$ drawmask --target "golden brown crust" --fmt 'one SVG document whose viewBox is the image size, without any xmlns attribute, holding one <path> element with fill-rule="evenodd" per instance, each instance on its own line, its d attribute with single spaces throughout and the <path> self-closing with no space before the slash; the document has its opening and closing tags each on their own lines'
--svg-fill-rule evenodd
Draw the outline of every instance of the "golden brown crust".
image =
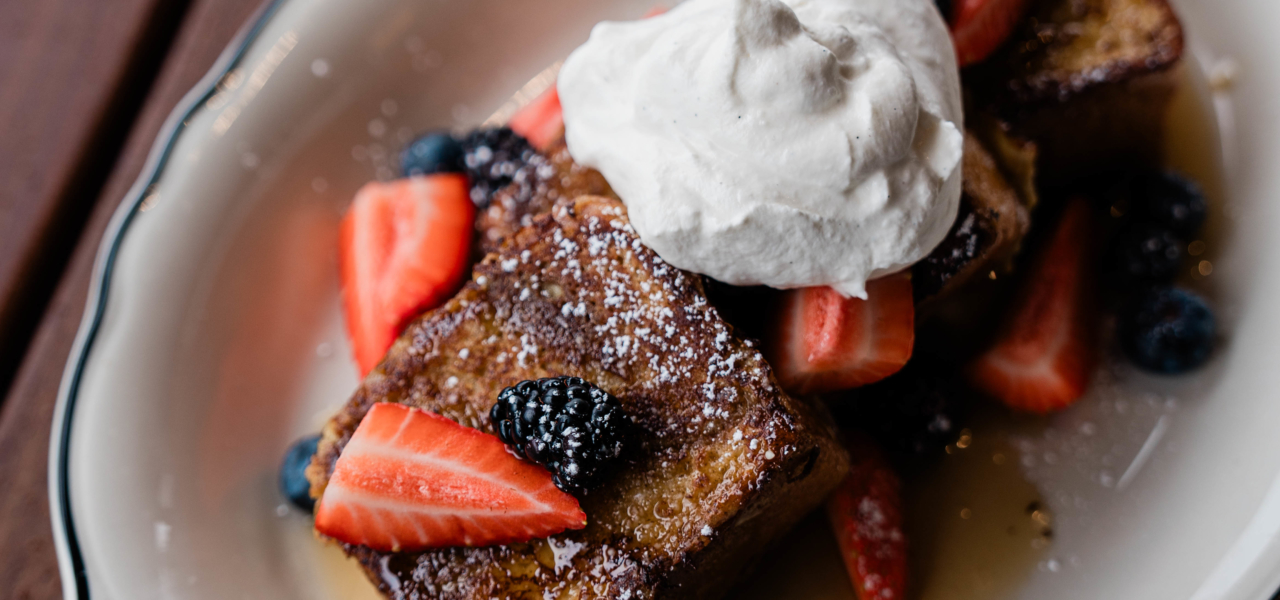
<svg viewBox="0 0 1280 600">
<path fill-rule="evenodd" d="M 446 598 L 709 597 L 724 591 L 750 558 L 823 499 L 847 469 L 847 457 L 825 415 L 779 391 L 768 365 L 751 343 L 741 340 L 706 301 L 700 278 L 672 268 L 638 242 L 620 203 L 602 197 L 582 197 L 532 221 L 476 267 L 474 277 L 452 301 L 413 322 L 343 410 L 327 424 L 319 451 L 307 474 L 318 497 L 339 453 L 372 402 L 402 402 L 437 412 L 470 427 L 491 431 L 486 413 L 501 389 L 524 379 L 566 374 L 585 377 L 617 396 L 642 431 L 627 466 L 581 500 L 589 521 L 587 528 L 524 544 L 391 555 L 345 545 L 387 596 Z"/>
<path fill-rule="evenodd" d="M 944 296 L 958 288 L 976 274 L 984 274 L 993 269 L 1005 270 L 1018 250 L 1030 226 L 1030 215 L 1024 200 L 1007 179 L 995 159 L 972 133 L 967 133 L 965 139 L 963 167 L 963 191 L 960 210 L 956 220 L 944 241 L 925 258 L 912 268 L 913 288 L 918 301 Z"/>
<path fill-rule="evenodd" d="M 973 70 L 987 83 L 979 93 L 992 94 L 1000 116 L 1015 120 L 1019 112 L 1044 102 L 1065 102 L 1095 87 L 1126 82 L 1145 75 L 1167 70 L 1179 61 L 1183 52 L 1183 34 L 1179 20 L 1167 0 L 1046 0 L 1039 3 L 1001 52 Z"/>
<path fill-rule="evenodd" d="M 478 248 L 481 256 L 498 249 L 503 240 L 529 224 L 539 215 L 550 212 L 555 203 L 587 195 L 614 197 L 611 189 L 601 174 L 593 169 L 582 166 L 573 161 L 563 137 L 553 143 L 517 174 L 514 182 L 496 193 L 489 206 L 477 214 Z"/>
<path fill-rule="evenodd" d="M 986 113 L 1001 120 L 1006 130 L 1039 146 L 1038 170 L 1045 185 L 1063 184 L 1100 170 L 1156 162 L 1162 138 L 1165 113 L 1178 84 L 1178 68 L 1183 51 L 1183 35 L 1179 20 L 1166 0 L 1043 0 L 1006 46 L 988 61 L 965 71 L 964 80 L 971 97 L 970 113 Z"/>
</svg>

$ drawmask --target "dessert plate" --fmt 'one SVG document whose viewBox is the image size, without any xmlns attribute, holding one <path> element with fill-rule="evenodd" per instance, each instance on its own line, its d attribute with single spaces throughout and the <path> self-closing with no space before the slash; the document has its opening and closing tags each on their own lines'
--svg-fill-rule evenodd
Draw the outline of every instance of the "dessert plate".
<svg viewBox="0 0 1280 600">
<path fill-rule="evenodd" d="M 50 457 L 50 494 L 65 596 L 70 599 L 376 598 L 356 567 L 312 536 L 308 517 L 288 507 L 275 487 L 277 463 L 291 440 L 317 430 L 355 387 L 358 379 L 342 332 L 335 261 L 336 226 L 346 203 L 365 180 L 392 177 L 398 151 L 417 130 L 478 125 L 533 76 L 583 42 L 595 21 L 639 17 L 650 8 L 650 0 L 275 0 L 256 18 L 170 118 L 141 177 L 118 211 L 100 250 L 87 311 L 61 387 Z M 1280 42 L 1271 30 L 1280 9 L 1272 0 L 1185 0 L 1177 2 L 1191 41 L 1184 96 L 1171 119 L 1170 161 L 1205 182 L 1216 206 L 1198 285 L 1216 302 L 1226 335 L 1210 367 L 1186 378 L 1149 378 L 1119 367 L 1106 369 L 1088 399 L 1049 421 L 978 424 L 962 449 L 972 466 L 948 471 L 918 503 L 927 534 L 919 537 L 914 582 L 921 598 L 1170 598 L 1250 600 L 1268 598 L 1280 583 L 1280 398 L 1280 310 L 1280 252 L 1270 245 L 1280 227 L 1280 110 L 1280 71 L 1272 67 Z M 750 575 L 741 597 L 851 598 L 833 542 L 816 516 L 801 526 Z M 1004 535 L 1003 505 L 1020 518 L 1028 496 L 1042 525 L 1052 518 L 1053 539 Z"/>
</svg>

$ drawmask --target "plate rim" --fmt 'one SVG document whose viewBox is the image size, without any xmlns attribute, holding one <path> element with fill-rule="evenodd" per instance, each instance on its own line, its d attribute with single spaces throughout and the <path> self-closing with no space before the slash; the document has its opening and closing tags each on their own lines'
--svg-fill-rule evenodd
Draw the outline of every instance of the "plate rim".
<svg viewBox="0 0 1280 600">
<path fill-rule="evenodd" d="M 152 144 L 142 170 L 115 210 L 97 250 L 84 311 L 60 383 L 51 426 L 48 469 L 48 491 L 50 516 L 64 600 L 90 600 L 91 594 L 84 556 L 77 537 L 71 503 L 69 465 L 70 445 L 74 414 L 87 361 L 104 317 L 117 257 L 125 236 L 144 203 L 158 185 L 170 161 L 174 149 L 194 116 L 206 107 L 208 100 L 218 92 L 219 84 L 241 64 L 268 25 L 288 0 L 266 0 L 249 18 L 219 55 L 205 75 L 187 92 L 169 114 Z"/>
</svg>

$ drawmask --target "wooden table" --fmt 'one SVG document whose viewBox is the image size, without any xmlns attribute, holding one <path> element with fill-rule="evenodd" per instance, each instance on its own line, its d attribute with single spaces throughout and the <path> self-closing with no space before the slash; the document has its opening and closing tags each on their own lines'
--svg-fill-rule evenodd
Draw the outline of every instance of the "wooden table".
<svg viewBox="0 0 1280 600">
<path fill-rule="evenodd" d="M 51 419 L 60 378 L 84 309 L 93 259 L 109 218 L 136 177 L 164 119 L 261 4 L 263 0 L 0 0 L 0 391 L 4 391 L 0 421 L 0 599 L 52 600 L 61 596 L 47 500 L 47 456 Z"/>
</svg>

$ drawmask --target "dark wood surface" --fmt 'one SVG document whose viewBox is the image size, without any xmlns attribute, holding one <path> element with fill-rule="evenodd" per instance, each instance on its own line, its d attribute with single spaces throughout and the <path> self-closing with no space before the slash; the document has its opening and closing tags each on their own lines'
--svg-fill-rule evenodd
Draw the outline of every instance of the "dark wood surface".
<svg viewBox="0 0 1280 600">
<path fill-rule="evenodd" d="M 198 81 L 263 0 L 196 0 L 190 3 L 161 0 L 0 0 L 0 336 L 24 327 L 4 324 L 6 316 L 38 322 L 10 362 L 24 355 L 0 411 L 0 541 L 0 599 L 51 600 L 61 597 L 47 502 L 46 477 L 50 423 L 60 378 L 82 315 L 94 256 L 111 214 L 137 176 L 162 123 L 181 97 Z M 47 290 L 39 290 L 41 277 L 51 280 Z M 126 121 L 103 125 L 104 119 Z"/>
<path fill-rule="evenodd" d="M 0 0 L 0 389 L 6 388 L 53 289 L 125 135 L 163 53 L 183 4 L 164 0 Z"/>
</svg>

